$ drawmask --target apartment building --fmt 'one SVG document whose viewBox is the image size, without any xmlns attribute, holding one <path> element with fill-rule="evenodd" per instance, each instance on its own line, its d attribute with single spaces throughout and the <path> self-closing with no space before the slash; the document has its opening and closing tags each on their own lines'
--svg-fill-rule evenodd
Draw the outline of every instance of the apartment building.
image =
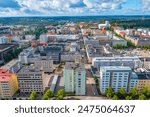
<svg viewBox="0 0 150 117">
<path fill-rule="evenodd" d="M 40 67 L 36 68 L 35 66 L 31 65 L 30 66 L 26 66 L 21 69 L 17 74 L 18 76 L 18 80 L 19 84 L 20 92 L 26 94 L 26 93 L 28 94 L 32 92 L 32 91 L 36 91 L 38 93 L 43 94 L 45 90 L 46 85 L 45 81 L 46 82 L 43 76 L 44 74 L 43 70 L 40 69 Z"/>
<path fill-rule="evenodd" d="M 0 69 L 0 99 L 12 99 L 13 95 L 17 92 L 18 88 L 18 83 L 16 74 L 10 72 L 6 69 Z"/>
<path fill-rule="evenodd" d="M 127 46 L 127 41 L 122 38 L 115 36 L 113 36 L 112 43 L 112 45 L 113 47 L 117 45 L 122 45 Z"/>
<path fill-rule="evenodd" d="M 100 90 L 102 94 L 105 94 L 109 86 L 113 88 L 116 93 L 123 87 L 126 91 L 127 92 L 129 92 L 129 84 L 130 86 L 129 82 L 131 78 L 132 71 L 130 67 L 116 66 L 103 66 L 105 67 L 100 67 L 100 80 L 99 84 L 100 86 Z"/>
<path fill-rule="evenodd" d="M 64 75 L 63 73 L 64 79 L 65 91 L 71 93 L 75 93 L 75 95 L 85 95 L 86 93 L 86 72 L 83 64 L 76 64 L 71 62 L 67 62 L 69 63 L 66 63 L 64 70 Z"/>
<path fill-rule="evenodd" d="M 146 37 L 147 36 L 128 36 L 127 34 L 126 39 L 128 40 L 135 44 L 135 46 L 149 46 L 150 45 L 150 41 L 148 40 L 150 40 L 150 36 Z"/>
<path fill-rule="evenodd" d="M 141 68 L 142 66 L 142 61 L 137 57 L 96 57 L 92 59 L 92 66 L 99 69 L 101 66 L 128 66 L 133 69 L 137 68 Z"/>
<path fill-rule="evenodd" d="M 147 72 L 142 72 L 140 73 L 136 73 L 136 77 L 132 77 L 131 80 L 130 90 L 134 87 L 136 87 L 138 89 L 139 93 L 141 93 L 143 89 L 143 88 L 147 87 L 150 91 L 150 72 L 145 73 Z"/>
</svg>

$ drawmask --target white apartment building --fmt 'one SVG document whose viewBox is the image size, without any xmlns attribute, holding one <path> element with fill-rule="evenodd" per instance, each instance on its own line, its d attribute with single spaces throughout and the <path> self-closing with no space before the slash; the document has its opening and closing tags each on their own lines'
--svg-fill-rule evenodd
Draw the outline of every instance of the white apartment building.
<svg viewBox="0 0 150 117">
<path fill-rule="evenodd" d="M 129 83 L 129 82 L 131 78 L 132 71 L 130 67 L 114 66 L 106 66 L 104 67 L 100 67 L 100 81 L 99 86 L 100 84 L 100 90 L 102 94 L 105 94 L 109 86 L 113 88 L 113 89 L 116 93 L 123 87 L 126 91 L 127 92 L 130 90 L 128 89 L 130 84 Z"/>
<path fill-rule="evenodd" d="M 92 66 L 98 69 L 102 66 L 128 66 L 133 69 L 137 68 L 141 68 L 142 66 L 142 61 L 137 57 L 96 57 L 92 59 Z"/>
<path fill-rule="evenodd" d="M 76 94 L 74 95 L 85 95 L 86 93 L 86 72 L 83 64 L 75 64 L 71 62 L 67 62 L 69 63 L 66 63 L 64 70 L 63 78 L 64 77 L 65 92 L 74 93 Z"/>
</svg>

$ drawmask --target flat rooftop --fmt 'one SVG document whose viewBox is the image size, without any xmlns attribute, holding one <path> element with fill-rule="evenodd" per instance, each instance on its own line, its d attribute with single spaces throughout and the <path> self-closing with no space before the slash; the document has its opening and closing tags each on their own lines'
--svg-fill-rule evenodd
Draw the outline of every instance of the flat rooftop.
<svg viewBox="0 0 150 117">
<path fill-rule="evenodd" d="M 139 61 L 141 60 L 137 57 L 97 57 L 93 58 L 93 61 L 102 61 L 115 60 L 115 61 L 120 60 L 124 61 L 129 60 L 133 60 L 131 61 L 135 60 L 133 61 Z"/>
<path fill-rule="evenodd" d="M 138 36 L 127 36 L 135 40 L 150 40 L 150 37 L 146 37 Z"/>
<path fill-rule="evenodd" d="M 137 74 L 138 78 L 138 79 L 143 80 L 150 80 L 150 74 L 143 73 L 141 74 Z"/>
<path fill-rule="evenodd" d="M 38 68 L 33 65 L 28 65 L 30 66 L 25 66 L 17 73 L 23 73 L 21 72 L 27 73 L 28 72 L 33 73 L 31 72 L 36 73 L 42 73 L 44 71 L 39 68 L 41 67 L 38 67 Z"/>
<path fill-rule="evenodd" d="M 14 47 L 18 45 L 8 44 L 0 44 L 0 52 L 6 51 L 6 50 Z"/>
<path fill-rule="evenodd" d="M 117 70 L 118 71 L 127 70 L 131 71 L 131 68 L 130 67 L 118 66 L 103 66 L 105 67 L 100 67 L 100 71 L 104 71 L 105 72 L 109 70 Z"/>
<path fill-rule="evenodd" d="M 65 65 L 65 69 L 69 69 L 80 70 L 85 70 L 85 69 L 84 65 L 80 63 L 81 64 L 77 64 L 72 62 L 67 62 Z"/>
<path fill-rule="evenodd" d="M 11 60 L 10 62 L 3 66 L 4 67 L 6 68 L 14 65 L 18 62 L 16 59 Z"/>
</svg>

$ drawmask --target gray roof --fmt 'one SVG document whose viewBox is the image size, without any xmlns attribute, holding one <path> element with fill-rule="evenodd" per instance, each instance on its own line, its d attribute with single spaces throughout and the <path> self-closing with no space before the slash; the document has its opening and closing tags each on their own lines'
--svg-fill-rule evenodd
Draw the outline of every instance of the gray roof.
<svg viewBox="0 0 150 117">
<path fill-rule="evenodd" d="M 84 64 L 80 63 L 81 64 L 77 64 L 72 62 L 67 62 L 65 65 L 65 69 L 69 69 L 70 70 L 72 69 L 77 70 L 81 70 L 79 71 L 84 70 L 85 70 Z"/>
</svg>

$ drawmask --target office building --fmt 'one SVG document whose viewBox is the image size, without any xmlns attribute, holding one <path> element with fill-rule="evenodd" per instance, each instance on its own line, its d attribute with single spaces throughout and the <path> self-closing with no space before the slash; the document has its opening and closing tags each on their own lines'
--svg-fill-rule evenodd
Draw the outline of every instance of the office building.
<svg viewBox="0 0 150 117">
<path fill-rule="evenodd" d="M 45 83 L 46 85 L 45 81 L 46 82 L 43 76 L 44 74 L 43 69 L 42 71 L 39 67 L 37 68 L 32 65 L 28 66 L 23 67 L 17 74 L 18 78 L 19 85 L 20 91 L 20 92 L 24 94 L 29 94 L 33 91 L 36 91 L 38 93 L 43 94 L 45 90 L 45 86 L 46 88 Z"/>
<path fill-rule="evenodd" d="M 51 57 L 53 60 L 54 65 L 55 64 L 59 64 L 61 61 L 61 55 L 62 47 L 56 45 L 53 45 L 46 47 L 43 49 L 44 50 L 40 52 L 40 55 L 43 56 Z"/>
<path fill-rule="evenodd" d="M 49 57 L 39 57 L 36 61 L 35 59 L 35 63 L 34 63 L 36 68 L 38 68 L 38 67 L 42 69 L 43 71 L 48 73 L 53 72 L 53 60 Z"/>
</svg>

